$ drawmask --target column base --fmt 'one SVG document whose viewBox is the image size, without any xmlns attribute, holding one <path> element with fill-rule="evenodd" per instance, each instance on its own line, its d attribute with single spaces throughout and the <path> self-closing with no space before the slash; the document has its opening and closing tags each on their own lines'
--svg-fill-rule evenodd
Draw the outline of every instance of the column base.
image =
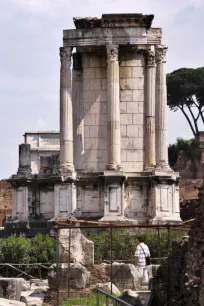
<svg viewBox="0 0 204 306">
<path fill-rule="evenodd" d="M 168 164 L 157 164 L 155 167 L 156 172 L 157 171 L 166 172 L 173 172 L 173 171 Z"/>
<path fill-rule="evenodd" d="M 105 222 L 118 222 L 125 223 L 129 223 L 129 220 L 125 217 L 121 215 L 117 215 L 119 216 L 115 215 L 111 216 L 112 215 L 108 215 L 103 217 L 98 221 Z"/>
<path fill-rule="evenodd" d="M 66 165 L 66 167 L 62 165 L 61 164 L 58 170 L 58 174 L 62 177 L 62 181 L 65 181 L 67 178 L 71 178 L 75 179 L 76 177 L 76 173 L 73 165 L 68 167 Z"/>
<path fill-rule="evenodd" d="M 179 217 L 170 216 L 166 217 L 161 217 L 157 216 L 157 217 L 152 218 L 154 219 L 149 220 L 149 223 L 153 225 L 167 225 L 165 224 L 173 225 L 177 225 L 182 222 L 181 218 Z"/>
<path fill-rule="evenodd" d="M 61 163 L 59 167 L 59 171 L 68 172 L 73 172 L 74 170 L 74 165 L 72 163 L 68 163 L 64 162 L 66 163 Z"/>
<path fill-rule="evenodd" d="M 153 166 L 149 167 L 146 167 L 143 172 L 148 172 L 152 173 L 154 171 L 155 167 Z"/>
<path fill-rule="evenodd" d="M 31 176 L 32 172 L 31 174 L 31 169 L 25 170 L 26 169 L 21 169 L 19 168 L 17 172 L 17 176 L 20 177 L 26 177 L 26 178 Z"/>
<path fill-rule="evenodd" d="M 108 165 L 107 163 L 106 170 L 115 171 L 121 171 L 122 169 L 121 165 L 120 165 L 116 163 L 109 163 Z"/>
<path fill-rule="evenodd" d="M 149 223 L 154 225 L 171 224 L 177 224 L 182 222 L 180 216 L 179 193 L 179 187 L 176 182 L 177 176 L 176 178 L 176 173 L 172 172 L 169 173 L 165 171 L 166 172 L 156 172 L 155 175 L 158 179 L 156 183 L 152 185 L 151 190 L 151 201 L 148 210 L 149 219 Z"/>
</svg>

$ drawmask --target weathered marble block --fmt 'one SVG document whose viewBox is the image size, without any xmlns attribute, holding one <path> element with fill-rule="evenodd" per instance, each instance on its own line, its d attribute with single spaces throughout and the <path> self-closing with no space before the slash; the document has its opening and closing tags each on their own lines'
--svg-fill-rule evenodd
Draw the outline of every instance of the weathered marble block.
<svg viewBox="0 0 204 306">
<path fill-rule="evenodd" d="M 79 263 L 86 266 L 87 265 L 93 265 L 94 263 L 94 243 L 86 238 L 83 234 L 82 234 L 80 229 L 61 229 L 59 232 L 59 246 L 60 262 L 63 263 L 68 263 L 70 259 L 71 263 Z M 69 235 L 71 235 L 70 240 L 70 258 L 69 257 Z"/>
<path fill-rule="evenodd" d="M 0 297 L 3 298 L 20 301 L 21 292 L 23 287 L 24 279 L 22 278 L 0 278 Z"/>
</svg>

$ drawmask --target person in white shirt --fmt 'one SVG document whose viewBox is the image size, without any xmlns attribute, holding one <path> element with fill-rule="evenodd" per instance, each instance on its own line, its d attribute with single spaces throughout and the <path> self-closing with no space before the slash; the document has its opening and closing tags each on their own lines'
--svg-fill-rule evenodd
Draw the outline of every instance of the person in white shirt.
<svg viewBox="0 0 204 306">
<path fill-rule="evenodd" d="M 150 252 L 148 246 L 144 243 L 144 239 L 142 237 L 138 237 L 138 241 L 139 243 L 137 246 L 135 253 L 135 264 L 141 276 L 141 278 L 143 285 L 147 285 L 149 280 L 146 261 L 146 256 L 149 256 L 150 258 Z"/>
</svg>

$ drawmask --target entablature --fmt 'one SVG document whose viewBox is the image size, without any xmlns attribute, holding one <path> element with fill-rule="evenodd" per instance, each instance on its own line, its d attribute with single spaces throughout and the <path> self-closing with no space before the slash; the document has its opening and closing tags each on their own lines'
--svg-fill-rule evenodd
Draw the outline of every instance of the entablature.
<svg viewBox="0 0 204 306">
<path fill-rule="evenodd" d="M 144 45 L 148 44 L 149 45 L 154 45 L 161 44 L 162 33 L 160 28 L 155 28 L 157 29 L 152 28 L 148 30 L 143 27 L 130 27 L 128 28 L 123 27 L 119 28 L 98 28 L 84 29 L 64 30 L 63 35 L 63 47 L 79 47 L 104 46 L 109 43 L 121 45 L 136 45 L 140 44 Z"/>
</svg>

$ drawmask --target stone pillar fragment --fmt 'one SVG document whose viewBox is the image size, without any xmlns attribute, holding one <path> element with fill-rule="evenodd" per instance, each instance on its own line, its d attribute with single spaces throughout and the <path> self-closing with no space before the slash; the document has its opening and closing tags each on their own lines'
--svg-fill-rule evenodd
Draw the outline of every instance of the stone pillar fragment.
<svg viewBox="0 0 204 306">
<path fill-rule="evenodd" d="M 118 51 L 118 45 L 114 45 L 110 44 L 111 45 L 107 45 L 107 92 L 108 96 L 107 100 L 108 104 L 108 161 L 107 170 L 121 170 L 121 160 L 120 129 L 120 98 L 119 75 Z"/>
<path fill-rule="evenodd" d="M 28 186 L 20 186 L 12 190 L 12 216 L 14 217 L 18 217 L 18 220 L 22 221 L 26 221 L 28 217 L 29 212 L 28 205 Z"/>
<path fill-rule="evenodd" d="M 30 144 L 24 144 L 26 143 L 19 145 L 19 162 L 18 175 L 22 175 L 31 174 L 31 159 Z"/>
<path fill-rule="evenodd" d="M 156 163 L 155 158 L 155 52 L 151 50 L 148 50 L 146 56 L 146 95 L 145 116 L 145 170 L 152 170 L 155 166 Z"/>
<path fill-rule="evenodd" d="M 72 48 L 68 47 L 66 48 L 62 47 L 60 50 L 61 67 L 60 74 L 60 168 L 61 172 L 74 172 L 73 159 L 73 120 L 72 115 L 73 117 L 72 110 L 72 91 L 71 68 L 71 60 Z"/>
<path fill-rule="evenodd" d="M 169 170 L 168 157 L 168 147 L 167 126 L 167 101 L 166 78 L 166 70 L 165 70 L 167 46 L 157 45 L 156 48 L 156 168 L 164 170 Z"/>
</svg>

